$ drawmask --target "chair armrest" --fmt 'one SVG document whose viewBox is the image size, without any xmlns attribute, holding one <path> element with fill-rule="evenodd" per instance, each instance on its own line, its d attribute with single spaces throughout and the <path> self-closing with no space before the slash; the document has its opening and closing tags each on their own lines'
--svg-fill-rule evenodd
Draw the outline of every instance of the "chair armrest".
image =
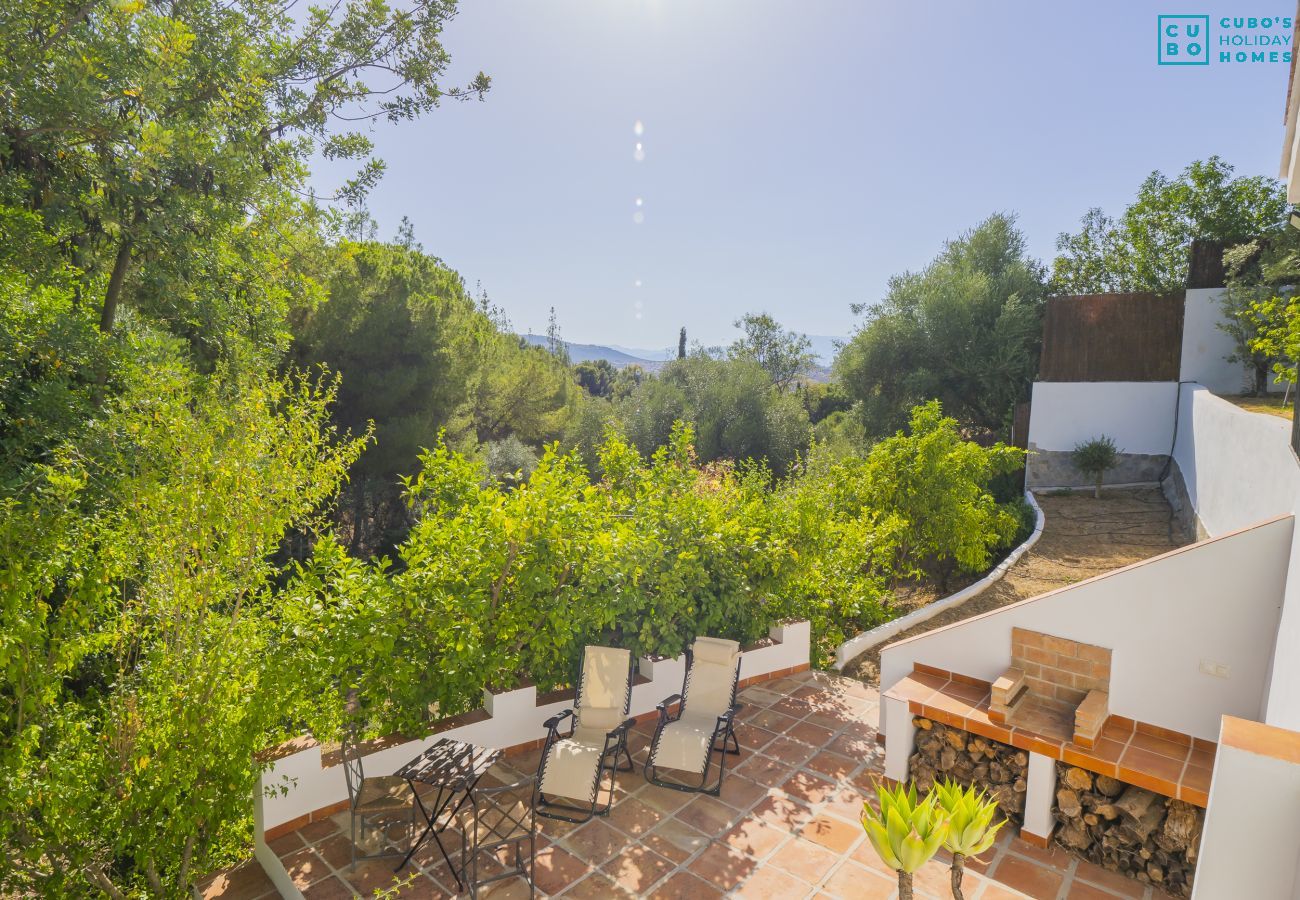
<svg viewBox="0 0 1300 900">
<path fill-rule="evenodd" d="M 680 704 L 683 698 L 681 694 L 673 694 L 668 697 L 656 707 L 659 713 L 660 721 L 669 721 L 677 718 L 668 713 L 668 708 L 674 704 L 678 704 L 678 718 L 680 715 Z"/>
<path fill-rule="evenodd" d="M 575 716 L 574 710 L 570 708 L 565 710 L 546 720 L 543 724 L 546 729 L 550 732 L 558 734 L 558 730 L 561 723 L 567 718 L 573 719 Z M 570 725 L 571 732 L 574 725 Z"/>
<path fill-rule="evenodd" d="M 737 703 L 732 705 L 728 710 L 718 716 L 716 730 L 720 729 L 731 724 L 735 716 L 742 704 Z"/>
</svg>

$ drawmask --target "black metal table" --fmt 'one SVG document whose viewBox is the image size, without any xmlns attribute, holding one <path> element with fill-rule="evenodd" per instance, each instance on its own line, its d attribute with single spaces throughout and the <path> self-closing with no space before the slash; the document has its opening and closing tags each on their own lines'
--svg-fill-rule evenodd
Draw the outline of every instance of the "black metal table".
<svg viewBox="0 0 1300 900">
<path fill-rule="evenodd" d="M 479 780 L 501 756 L 501 750 L 480 747 L 466 742 L 444 738 L 436 741 L 426 750 L 399 769 L 395 774 L 407 780 L 411 786 L 417 807 L 427 823 L 425 829 L 397 867 L 398 872 L 406 865 L 419 847 L 430 837 L 435 841 L 460 889 L 465 889 L 460 876 L 439 837 L 471 795 Z M 420 794 L 418 785 L 427 785 L 436 789 L 432 802 L 426 805 Z M 444 820 L 443 816 L 457 795 L 463 795 Z"/>
</svg>

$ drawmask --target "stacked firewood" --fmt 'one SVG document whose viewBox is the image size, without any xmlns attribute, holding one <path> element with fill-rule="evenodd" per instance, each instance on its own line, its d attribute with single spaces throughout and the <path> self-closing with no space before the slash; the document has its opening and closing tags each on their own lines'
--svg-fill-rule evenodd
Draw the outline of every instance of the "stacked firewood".
<svg viewBox="0 0 1300 900">
<path fill-rule="evenodd" d="M 987 790 L 992 799 L 998 802 L 1001 813 L 1018 824 L 1022 822 L 1027 784 L 1027 754 L 1010 746 L 921 717 L 913 717 L 917 727 L 914 752 L 910 759 L 910 774 L 920 792 L 928 791 L 935 781 L 948 778 L 964 785 L 972 785 Z"/>
<path fill-rule="evenodd" d="M 1203 819 L 1202 811 L 1195 806 L 1068 765 L 1059 764 L 1055 815 L 1061 826 L 1054 835 L 1061 844 L 1100 865 L 1158 887 L 1177 896 L 1190 896 Z"/>
</svg>

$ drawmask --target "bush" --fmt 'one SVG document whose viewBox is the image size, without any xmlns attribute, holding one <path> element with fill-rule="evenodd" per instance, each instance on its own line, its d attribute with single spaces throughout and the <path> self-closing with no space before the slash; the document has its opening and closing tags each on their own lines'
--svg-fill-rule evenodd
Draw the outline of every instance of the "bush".
<svg viewBox="0 0 1300 900">
<path fill-rule="evenodd" d="M 418 521 L 398 553 L 398 574 L 356 565 L 335 549 L 322 545 L 297 584 L 299 608 L 325 611 L 297 617 L 316 635 L 304 644 L 323 648 L 302 666 L 330 670 L 334 691 L 356 688 L 376 715 L 375 729 L 418 728 L 432 705 L 440 716 L 476 709 L 485 689 L 508 689 L 526 674 L 542 691 L 570 683 L 583 644 L 595 642 L 625 647 L 640 655 L 678 655 L 696 635 L 709 634 L 752 643 L 778 621 L 806 617 L 813 625 L 815 661 L 821 662 L 844 639 L 889 617 L 886 599 L 892 583 L 939 560 L 964 570 L 980 570 L 1014 538 L 1022 521 L 1015 507 L 996 504 L 986 487 L 992 476 L 1020 464 L 1022 452 L 1001 446 L 985 449 L 961 439 L 956 424 L 933 403 L 915 410 L 911 432 L 885 440 L 864 457 L 842 457 L 817 447 L 781 482 L 759 464 L 698 463 L 691 427 L 675 425 L 667 444 L 646 457 L 628 440 L 611 431 L 598 451 L 599 480 L 594 483 L 580 455 L 548 447 L 527 482 L 511 488 L 486 477 L 483 465 L 440 444 L 423 457 L 421 472 L 408 482 L 408 500 Z M 331 654 L 341 640 L 350 650 Z"/>
<path fill-rule="evenodd" d="M 1117 465 L 1120 451 L 1112 438 L 1104 435 L 1076 445 L 1072 453 L 1072 462 L 1079 471 L 1095 479 L 1094 496 L 1100 499 L 1100 490 L 1105 473 Z"/>
</svg>

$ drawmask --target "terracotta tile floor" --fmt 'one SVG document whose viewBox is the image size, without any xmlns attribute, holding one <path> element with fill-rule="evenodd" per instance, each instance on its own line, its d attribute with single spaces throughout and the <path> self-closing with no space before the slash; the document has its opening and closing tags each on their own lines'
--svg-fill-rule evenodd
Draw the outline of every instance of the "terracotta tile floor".
<svg viewBox="0 0 1300 900">
<path fill-rule="evenodd" d="M 879 701 L 875 690 L 853 680 L 809 672 L 744 690 L 738 732 L 743 755 L 730 761 L 722 798 L 686 794 L 647 784 L 639 771 L 620 774 L 615 812 L 579 828 L 541 818 L 536 868 L 538 895 L 571 898 L 706 898 L 726 895 L 747 898 L 895 898 L 895 878 L 877 859 L 857 822 L 858 810 L 883 762 L 883 748 L 874 740 Z M 277 841 L 275 848 L 307 898 L 370 896 L 379 888 L 393 889 L 392 897 L 451 897 L 452 879 L 431 844 L 422 848 L 398 878 L 392 874 L 393 859 L 370 860 L 348 869 L 346 815 L 339 815 L 332 830 L 315 823 L 308 838 L 300 831 Z M 982 860 L 971 861 L 963 887 L 968 899 L 1164 897 L 1148 888 L 1078 860 L 1057 847 L 1044 852 L 1006 833 Z M 270 883 L 253 864 L 219 876 L 199 896 L 231 898 L 274 896 Z M 932 862 L 916 876 L 917 898 L 949 898 L 946 865 Z M 512 879 L 479 892 L 494 898 L 527 897 L 526 885 Z M 536 770 L 537 753 L 506 758 L 499 776 Z M 638 764 L 644 760 L 652 726 L 638 726 L 631 745 Z M 448 835 L 447 847 L 459 847 L 459 837 Z"/>
</svg>

